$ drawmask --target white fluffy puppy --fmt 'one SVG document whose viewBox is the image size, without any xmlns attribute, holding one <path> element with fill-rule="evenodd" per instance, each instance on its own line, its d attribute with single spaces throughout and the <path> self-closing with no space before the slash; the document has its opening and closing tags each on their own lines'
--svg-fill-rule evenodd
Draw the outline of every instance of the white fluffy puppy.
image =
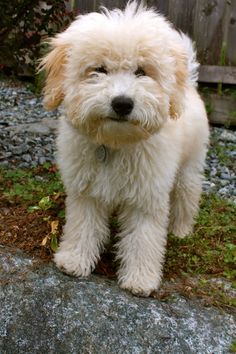
<svg viewBox="0 0 236 354">
<path fill-rule="evenodd" d="M 44 92 L 46 108 L 53 109 L 64 101 L 66 117 L 60 121 L 58 144 L 58 162 L 67 193 L 66 206 L 66 223 L 63 237 L 55 257 L 56 265 L 66 272 L 78 276 L 88 276 L 94 268 L 109 238 L 109 216 L 116 209 L 120 226 L 117 245 L 117 258 L 119 262 L 118 279 L 121 287 L 139 295 L 147 296 L 160 285 L 168 229 L 172 233 L 182 238 L 191 232 L 200 197 L 202 176 L 208 140 L 208 123 L 203 103 L 195 89 L 197 76 L 197 65 L 191 42 L 186 36 L 180 34 L 157 12 L 133 1 L 128 3 L 124 11 L 119 10 L 109 11 L 104 8 L 102 13 L 91 13 L 77 18 L 67 30 L 52 39 L 52 51 L 42 60 L 41 67 L 48 73 Z"/>
</svg>

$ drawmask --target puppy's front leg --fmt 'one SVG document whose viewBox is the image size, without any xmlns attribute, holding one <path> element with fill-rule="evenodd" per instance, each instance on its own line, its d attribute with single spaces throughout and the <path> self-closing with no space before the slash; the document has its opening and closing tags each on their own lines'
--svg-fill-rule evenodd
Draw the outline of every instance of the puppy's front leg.
<svg viewBox="0 0 236 354">
<path fill-rule="evenodd" d="M 118 245 L 118 253 L 117 257 L 120 261 L 120 268 L 118 272 L 120 287 L 129 290 L 134 294 L 142 296 L 149 296 L 152 291 L 157 289 L 160 283 L 162 272 L 162 265 L 164 257 L 167 232 L 168 211 L 163 209 L 152 215 L 136 210 L 124 211 L 120 218 L 121 226 L 123 230 L 120 234 L 120 241 Z"/>
<path fill-rule="evenodd" d="M 66 224 L 64 230 L 64 234 L 59 249 L 55 255 L 54 259 L 57 266 L 65 272 L 77 276 L 88 276 L 95 267 L 101 252 L 109 234 L 108 221 L 107 213 L 104 207 L 99 204 L 92 198 L 68 196 L 66 202 Z"/>
</svg>

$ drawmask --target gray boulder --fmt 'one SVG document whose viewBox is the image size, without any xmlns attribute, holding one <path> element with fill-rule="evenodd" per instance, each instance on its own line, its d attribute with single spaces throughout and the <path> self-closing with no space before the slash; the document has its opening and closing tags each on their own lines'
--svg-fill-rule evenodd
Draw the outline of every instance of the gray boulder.
<svg viewBox="0 0 236 354">
<path fill-rule="evenodd" d="M 8 248 L 0 247 L 0 354 L 22 353 L 59 354 L 83 353 L 102 354 L 162 353 L 185 354 L 196 353 L 229 353 L 229 348 L 236 330 L 235 319 L 231 315 L 210 307 L 203 307 L 197 302 L 188 300 L 178 295 L 165 302 L 149 298 L 138 298 L 119 289 L 116 282 L 100 276 L 93 275 L 86 279 L 79 279 L 67 276 L 58 271 L 53 264 L 47 264 L 40 261 L 26 256 L 19 251 L 13 251 Z"/>
</svg>

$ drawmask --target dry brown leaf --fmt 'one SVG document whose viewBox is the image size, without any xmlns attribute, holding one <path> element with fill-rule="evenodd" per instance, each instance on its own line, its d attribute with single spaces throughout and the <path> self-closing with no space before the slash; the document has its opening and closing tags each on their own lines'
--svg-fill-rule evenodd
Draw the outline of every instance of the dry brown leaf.
<svg viewBox="0 0 236 354">
<path fill-rule="evenodd" d="M 58 230 L 59 220 L 55 220 L 51 222 L 51 233 L 53 234 L 57 232 Z"/>
<path fill-rule="evenodd" d="M 45 246 L 49 238 L 48 234 L 42 241 L 41 244 L 43 246 Z"/>
</svg>

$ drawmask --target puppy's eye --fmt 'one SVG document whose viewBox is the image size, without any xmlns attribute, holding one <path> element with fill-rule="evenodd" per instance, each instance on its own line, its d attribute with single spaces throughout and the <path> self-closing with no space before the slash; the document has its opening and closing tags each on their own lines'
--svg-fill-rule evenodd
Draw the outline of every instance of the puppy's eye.
<svg viewBox="0 0 236 354">
<path fill-rule="evenodd" d="M 146 76 L 146 74 L 144 70 L 140 67 L 138 67 L 138 68 L 135 72 L 134 74 L 138 77 L 142 76 Z"/>
<path fill-rule="evenodd" d="M 106 73 L 108 73 L 105 67 L 103 66 L 101 66 L 94 69 L 94 71 L 98 73 L 108 74 Z"/>
</svg>

